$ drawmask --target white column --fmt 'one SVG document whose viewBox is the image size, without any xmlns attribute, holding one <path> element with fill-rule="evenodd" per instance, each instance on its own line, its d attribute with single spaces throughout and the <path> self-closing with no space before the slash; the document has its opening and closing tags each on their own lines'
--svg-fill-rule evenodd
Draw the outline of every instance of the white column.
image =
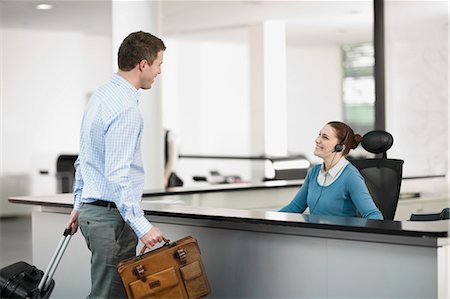
<svg viewBox="0 0 450 299">
<path fill-rule="evenodd" d="M 142 152 L 145 171 L 145 189 L 159 188 L 163 186 L 163 169 L 164 165 L 163 150 L 162 115 L 161 77 L 158 77 L 150 90 L 142 91 L 142 94 L 139 105 L 144 119 L 144 132 L 142 142 Z M 159 31 L 159 24 L 160 14 L 158 1 L 128 1 L 112 0 L 112 19 L 113 65 L 115 72 L 117 69 L 117 54 L 120 44 L 127 35 L 133 32 L 140 30 L 151 33 L 161 38 Z"/>
<path fill-rule="evenodd" d="M 250 43 L 251 95 L 251 123 L 252 155 L 262 155 L 260 154 L 283 156 L 287 154 L 287 104 L 286 81 L 286 42 L 285 23 L 282 21 L 267 21 L 263 23 L 255 25 L 250 27 L 250 35 L 249 39 Z M 254 179 L 258 179 L 257 176 L 264 172 L 262 165 L 254 163 L 255 164 L 252 171 Z"/>
</svg>

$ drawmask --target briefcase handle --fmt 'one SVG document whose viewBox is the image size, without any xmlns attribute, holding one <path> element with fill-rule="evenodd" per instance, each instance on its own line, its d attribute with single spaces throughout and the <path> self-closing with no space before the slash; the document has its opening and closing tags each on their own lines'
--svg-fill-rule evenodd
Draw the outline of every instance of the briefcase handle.
<svg viewBox="0 0 450 299">
<path fill-rule="evenodd" d="M 175 244 L 171 244 L 169 239 L 167 239 L 164 237 L 163 236 L 164 245 L 162 246 L 171 246 Z M 144 243 L 144 245 L 141 250 L 140 253 L 140 255 L 144 254 L 147 248 L 148 248 Z"/>
</svg>

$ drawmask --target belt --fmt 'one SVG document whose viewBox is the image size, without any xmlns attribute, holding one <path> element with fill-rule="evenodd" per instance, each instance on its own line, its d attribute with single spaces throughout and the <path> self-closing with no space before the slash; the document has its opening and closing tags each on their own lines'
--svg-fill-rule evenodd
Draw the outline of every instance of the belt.
<svg viewBox="0 0 450 299">
<path fill-rule="evenodd" d="M 99 206 L 111 208 L 116 208 L 117 210 L 116 204 L 113 202 L 105 201 L 101 200 L 97 200 L 97 201 L 87 203 L 85 204 L 89 204 Z"/>
</svg>

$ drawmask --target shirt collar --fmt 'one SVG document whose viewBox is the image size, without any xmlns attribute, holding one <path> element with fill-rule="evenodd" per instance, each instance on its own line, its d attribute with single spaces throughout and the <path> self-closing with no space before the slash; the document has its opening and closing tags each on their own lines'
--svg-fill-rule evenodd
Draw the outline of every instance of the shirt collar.
<svg viewBox="0 0 450 299">
<path fill-rule="evenodd" d="M 129 82 L 124 78 L 116 73 L 113 73 L 112 77 L 112 81 L 113 83 L 125 88 L 134 96 L 135 96 L 138 102 L 141 94 L 140 90 L 138 90 Z"/>
<path fill-rule="evenodd" d="M 327 172 L 324 169 L 324 162 L 321 167 L 321 172 L 324 173 L 328 173 L 332 178 L 335 178 L 340 172 L 349 162 L 345 157 L 343 157 Z"/>
</svg>

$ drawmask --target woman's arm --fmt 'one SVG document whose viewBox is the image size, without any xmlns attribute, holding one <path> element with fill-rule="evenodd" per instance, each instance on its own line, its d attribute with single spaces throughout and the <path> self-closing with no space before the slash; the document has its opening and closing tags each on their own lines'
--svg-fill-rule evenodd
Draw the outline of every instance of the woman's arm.
<svg viewBox="0 0 450 299">
<path fill-rule="evenodd" d="M 279 212 L 299 213 L 303 213 L 306 210 L 307 206 L 308 187 L 310 179 L 309 180 L 310 174 L 309 172 L 307 176 L 306 176 L 304 184 L 300 187 L 300 189 L 296 194 L 290 203 L 279 210 Z"/>
</svg>

